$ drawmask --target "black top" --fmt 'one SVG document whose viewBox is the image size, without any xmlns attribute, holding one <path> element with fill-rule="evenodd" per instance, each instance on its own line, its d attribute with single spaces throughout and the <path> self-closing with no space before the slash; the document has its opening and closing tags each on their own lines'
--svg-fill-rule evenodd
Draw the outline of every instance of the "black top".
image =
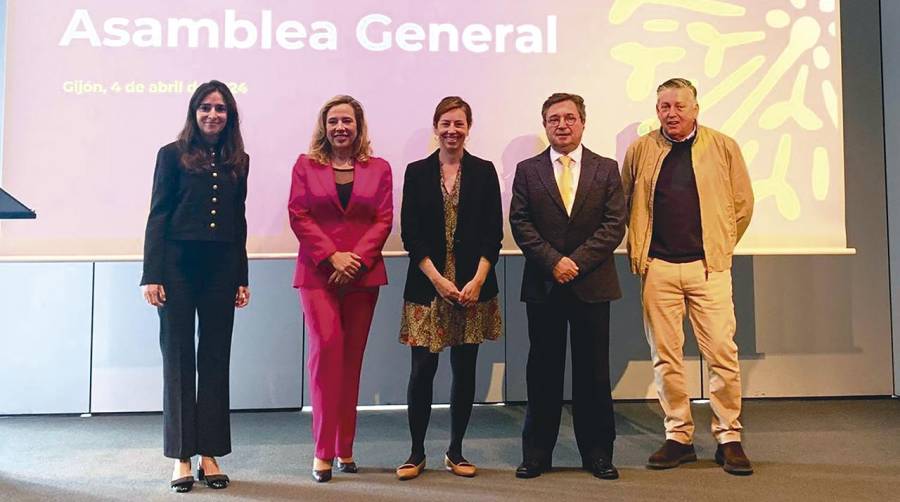
<svg viewBox="0 0 900 502">
<path fill-rule="evenodd" d="M 654 191 L 653 212 L 653 225 L 649 256 L 675 263 L 684 263 L 704 259 L 700 206 L 693 166 L 691 151 L 695 136 L 683 142 L 672 142 L 672 149 L 663 161 Z"/>
<path fill-rule="evenodd" d="M 418 266 L 422 259 L 429 257 L 438 271 L 444 274 L 446 245 L 443 198 L 438 150 L 431 155 L 407 166 L 404 179 L 401 213 L 401 236 L 405 250 L 409 253 L 409 263 L 404 292 L 404 300 L 427 305 L 436 297 L 435 288 Z M 498 260 L 503 236 L 500 188 L 497 174 L 493 163 L 464 152 L 460 167 L 459 203 L 456 230 L 454 234 L 454 255 L 456 262 L 456 284 L 460 289 L 475 276 L 481 256 L 494 265 Z M 493 265 L 480 292 L 479 301 L 484 301 L 498 295 L 498 285 Z"/>
<path fill-rule="evenodd" d="M 351 182 L 340 184 L 342 183 L 336 183 L 336 187 L 339 200 L 341 204 L 342 208 L 346 210 L 350 200 L 352 192 L 353 182 Z"/>
<path fill-rule="evenodd" d="M 150 209 L 146 229 L 144 247 L 144 268 L 141 284 L 166 284 L 163 275 L 167 241 L 177 240 L 230 242 L 239 247 L 241 259 L 238 270 L 234 271 L 238 285 L 248 286 L 247 256 L 246 251 L 247 226 L 245 214 L 245 205 L 247 193 L 247 174 L 239 175 L 229 166 L 220 165 L 217 161 L 218 154 L 213 150 L 209 151 L 209 168 L 200 173 L 187 172 L 180 160 L 181 153 L 176 143 L 171 143 L 159 149 L 154 175 Z M 249 170 L 249 156 L 246 163 Z"/>
</svg>

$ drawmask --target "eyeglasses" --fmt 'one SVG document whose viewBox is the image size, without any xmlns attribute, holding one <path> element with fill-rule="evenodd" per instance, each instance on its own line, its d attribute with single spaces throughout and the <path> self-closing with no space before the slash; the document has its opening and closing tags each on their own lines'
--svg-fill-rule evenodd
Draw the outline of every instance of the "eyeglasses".
<svg viewBox="0 0 900 502">
<path fill-rule="evenodd" d="M 546 123 L 553 127 L 559 127 L 560 123 L 563 122 L 568 126 L 574 125 L 578 120 L 578 116 L 573 114 L 569 114 L 562 117 L 555 115 L 551 116 L 546 119 Z"/>
</svg>

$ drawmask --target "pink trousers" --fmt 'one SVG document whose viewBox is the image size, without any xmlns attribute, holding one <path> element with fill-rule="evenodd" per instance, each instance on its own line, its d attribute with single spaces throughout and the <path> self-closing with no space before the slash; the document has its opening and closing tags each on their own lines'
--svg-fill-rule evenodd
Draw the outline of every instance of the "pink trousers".
<svg viewBox="0 0 900 502">
<path fill-rule="evenodd" d="M 353 442 L 355 437 L 360 374 L 363 356 L 378 294 L 378 287 L 339 290 L 300 288 L 299 294 L 307 329 L 309 350 L 308 363 L 312 401 L 312 431 L 315 444 L 315 457 L 329 461 L 335 457 L 352 457 Z"/>
</svg>

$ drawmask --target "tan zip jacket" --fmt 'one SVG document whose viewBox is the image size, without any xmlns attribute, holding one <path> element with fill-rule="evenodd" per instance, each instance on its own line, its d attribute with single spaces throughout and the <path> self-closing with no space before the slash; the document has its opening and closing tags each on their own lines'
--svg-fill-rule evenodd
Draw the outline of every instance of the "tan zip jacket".
<svg viewBox="0 0 900 502">
<path fill-rule="evenodd" d="M 733 250 L 750 223 L 754 200 L 750 178 L 739 147 L 735 140 L 718 131 L 699 125 L 692 149 L 692 160 L 700 205 L 703 246 L 707 270 L 712 272 L 730 270 Z M 622 174 L 628 219 L 627 246 L 632 272 L 644 276 L 649 265 L 648 254 L 652 237 L 654 192 L 662 162 L 671 149 L 671 144 L 658 129 L 637 139 L 629 146 L 623 165 Z"/>
</svg>

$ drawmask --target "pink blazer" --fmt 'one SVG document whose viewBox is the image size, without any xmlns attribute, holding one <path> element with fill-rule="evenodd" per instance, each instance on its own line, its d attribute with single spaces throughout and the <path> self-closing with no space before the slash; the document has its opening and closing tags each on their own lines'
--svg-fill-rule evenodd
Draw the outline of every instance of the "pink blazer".
<svg viewBox="0 0 900 502">
<path fill-rule="evenodd" d="M 327 260 L 335 251 L 351 251 L 361 256 L 365 268 L 351 285 L 362 287 L 379 286 L 388 283 L 381 252 L 392 227 L 393 212 L 391 167 L 385 160 L 373 157 L 367 161 L 356 164 L 351 198 L 345 211 L 340 204 L 331 166 L 324 166 L 302 153 L 293 167 L 292 182 L 288 207 L 291 227 L 300 242 L 293 287 L 327 288 L 329 278 L 334 269 Z"/>
</svg>

